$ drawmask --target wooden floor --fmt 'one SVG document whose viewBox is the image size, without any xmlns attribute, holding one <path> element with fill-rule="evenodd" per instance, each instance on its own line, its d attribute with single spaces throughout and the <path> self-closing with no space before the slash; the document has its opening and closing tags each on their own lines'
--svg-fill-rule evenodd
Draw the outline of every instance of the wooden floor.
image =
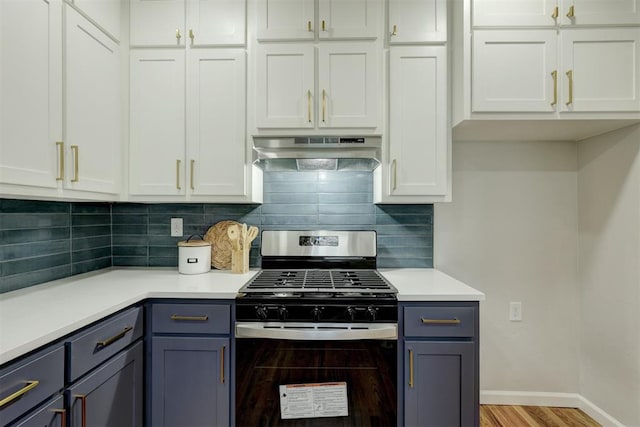
<svg viewBox="0 0 640 427">
<path fill-rule="evenodd" d="M 526 427 L 530 426 L 553 427 L 597 427 L 601 425 L 579 409 L 573 408 L 562 408 L 530 406 L 486 405 L 481 405 L 480 414 L 480 427 Z"/>
</svg>

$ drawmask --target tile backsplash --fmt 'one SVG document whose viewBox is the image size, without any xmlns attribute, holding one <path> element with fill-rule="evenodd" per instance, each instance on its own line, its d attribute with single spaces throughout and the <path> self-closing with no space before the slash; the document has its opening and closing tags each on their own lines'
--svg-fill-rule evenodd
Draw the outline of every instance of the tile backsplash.
<svg viewBox="0 0 640 427">
<path fill-rule="evenodd" d="M 373 205 L 373 181 L 371 172 L 341 172 L 264 172 L 264 201 L 262 205 L 240 204 L 176 203 L 152 204 L 122 203 L 75 203 L 0 199 L 0 293 L 76 274 L 112 266 L 177 266 L 177 242 L 185 238 L 170 237 L 170 217 L 183 218 L 185 236 L 205 233 L 210 226 L 221 220 L 230 219 L 267 229 L 331 229 L 376 230 L 378 237 L 378 267 L 433 267 L 433 205 Z M 251 266 L 260 266 L 259 238 L 254 241 L 251 253 Z"/>
</svg>

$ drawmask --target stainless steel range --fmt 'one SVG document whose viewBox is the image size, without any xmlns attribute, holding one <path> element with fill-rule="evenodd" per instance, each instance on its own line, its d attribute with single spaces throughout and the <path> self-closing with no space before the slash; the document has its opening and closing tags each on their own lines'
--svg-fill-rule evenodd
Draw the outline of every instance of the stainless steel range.
<svg viewBox="0 0 640 427">
<path fill-rule="evenodd" d="M 263 231 L 261 243 L 262 270 L 240 290 L 236 302 L 236 426 L 276 426 L 299 425 L 303 417 L 305 426 L 390 426 L 396 424 L 397 358 L 397 290 L 376 271 L 376 233 L 372 231 Z M 331 398 L 330 410 L 315 410 L 326 404 L 308 403 L 297 395 L 295 409 L 291 408 L 292 392 L 320 393 L 325 387 Z"/>
<path fill-rule="evenodd" d="M 397 338 L 397 290 L 376 271 L 376 234 L 372 231 L 265 231 L 262 235 L 262 256 L 263 270 L 251 281 L 242 288 L 236 302 L 236 337 L 264 337 L 319 340 L 332 339 Z"/>
</svg>

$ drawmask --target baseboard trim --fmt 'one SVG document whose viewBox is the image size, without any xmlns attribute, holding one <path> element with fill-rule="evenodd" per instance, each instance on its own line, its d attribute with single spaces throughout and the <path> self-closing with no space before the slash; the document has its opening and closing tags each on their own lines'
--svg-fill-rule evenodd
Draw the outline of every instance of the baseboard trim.
<svg viewBox="0 0 640 427">
<path fill-rule="evenodd" d="M 480 392 L 480 404 L 508 405 L 539 406 L 566 407 L 571 407 L 578 408 L 582 410 L 596 421 L 606 427 L 624 427 L 624 425 L 593 403 L 579 394 L 575 393 L 532 392 L 519 391 L 484 390 Z"/>
</svg>

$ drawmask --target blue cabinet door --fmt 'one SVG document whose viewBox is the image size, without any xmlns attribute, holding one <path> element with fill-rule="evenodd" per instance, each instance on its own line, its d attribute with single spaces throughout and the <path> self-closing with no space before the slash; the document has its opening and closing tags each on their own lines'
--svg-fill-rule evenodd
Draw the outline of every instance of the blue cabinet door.
<svg viewBox="0 0 640 427">
<path fill-rule="evenodd" d="M 67 396 L 70 407 L 70 427 L 90 426 L 95 427 L 137 427 L 142 425 L 143 405 L 143 343 L 139 342 L 132 347 L 122 352 L 99 367 L 94 371 L 68 388 Z"/>
<path fill-rule="evenodd" d="M 64 408 L 62 395 L 59 395 L 58 397 L 46 404 L 32 411 L 18 422 L 10 426 L 13 427 L 27 427 L 31 426 L 46 427 L 66 427 L 66 412 Z"/>
<path fill-rule="evenodd" d="M 155 427 L 204 426 L 229 426 L 230 405 L 229 368 L 229 338 L 183 336 L 159 337 L 152 337 L 151 376 L 151 419 L 149 424 Z"/>
<path fill-rule="evenodd" d="M 474 384 L 475 368 L 475 342 L 429 341 L 406 341 L 404 347 L 404 386 L 405 408 L 404 413 L 406 426 L 463 427 L 473 426 L 478 424 L 475 414 L 475 388 Z"/>
</svg>

